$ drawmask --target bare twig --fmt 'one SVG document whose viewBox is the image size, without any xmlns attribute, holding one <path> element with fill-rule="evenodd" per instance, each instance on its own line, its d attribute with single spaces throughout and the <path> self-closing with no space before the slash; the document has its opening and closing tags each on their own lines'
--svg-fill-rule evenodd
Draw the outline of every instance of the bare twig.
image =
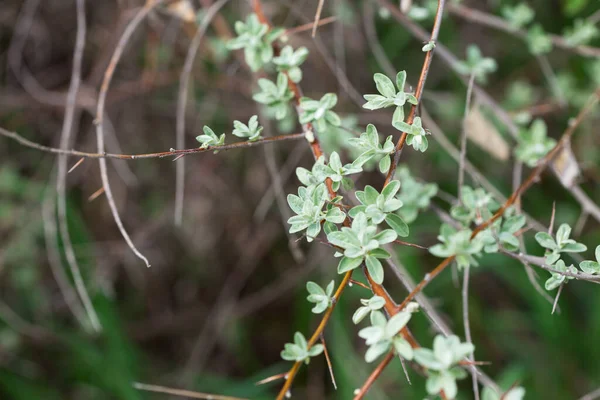
<svg viewBox="0 0 600 400">
<path fill-rule="evenodd" d="M 158 385 L 148 384 L 138 382 L 134 382 L 133 387 L 138 390 L 143 391 L 158 393 L 167 394 L 195 399 L 214 400 L 247 400 L 242 398 L 227 396 L 223 396 L 214 394 L 204 393 L 181 389 L 176 389 Z"/>
<path fill-rule="evenodd" d="M 551 314 L 555 314 L 554 313 L 557 307 L 558 302 L 564 286 L 564 283 L 559 286 L 552 308 Z"/>
<path fill-rule="evenodd" d="M 81 326 L 85 327 L 87 319 L 84 308 L 78 300 L 77 295 L 70 284 L 67 276 L 62 265 L 61 258 L 58 249 L 59 248 L 55 212 L 54 192 L 47 189 L 42 205 L 42 214 L 46 251 L 50 268 L 67 307 Z"/>
<path fill-rule="evenodd" d="M 387 56 L 383 47 L 378 39 L 375 23 L 375 14 L 374 9 L 376 6 L 372 1 L 365 1 L 363 4 L 363 21 L 365 29 L 365 35 L 369 43 L 369 47 L 379 65 L 385 72 L 389 76 L 396 76 L 396 70 Z"/>
<path fill-rule="evenodd" d="M 551 266 L 547 265 L 544 258 L 540 257 L 532 256 L 520 253 L 521 254 L 512 253 L 507 251 L 501 250 L 502 253 L 506 255 L 516 259 L 539 267 L 547 271 L 552 273 L 556 273 L 561 275 L 574 278 L 578 280 L 583 280 L 598 284 L 600 284 L 600 276 L 596 275 L 588 274 L 581 272 L 573 273 L 569 271 L 561 271 L 557 270 Z"/>
<path fill-rule="evenodd" d="M 216 14 L 229 0 L 220 0 L 209 6 L 188 48 L 185 61 L 180 75 L 176 117 L 176 144 L 178 148 L 185 148 L 185 114 L 187 106 L 188 92 L 190 77 L 193 65 L 198 49 L 211 21 Z M 175 217 L 175 226 L 181 226 L 183 215 L 183 207 L 185 183 L 185 158 L 183 157 L 176 163 L 176 188 L 175 209 L 174 213 Z"/>
<path fill-rule="evenodd" d="M 67 159 L 66 155 L 59 155 L 57 162 L 57 178 L 56 185 L 59 229 L 67 260 L 75 286 L 93 329 L 97 332 L 101 331 L 102 327 L 87 290 L 76 258 L 67 223 L 66 187 Z M 75 118 L 76 110 L 76 99 L 81 80 L 81 67 L 86 37 L 85 0 L 77 0 L 76 4 L 77 16 L 77 30 L 73 61 L 73 67 L 63 123 L 60 144 L 60 149 L 67 149 L 73 129 L 73 122 L 80 118 Z"/>
<path fill-rule="evenodd" d="M 0 320 L 3 321 L 6 326 L 18 333 L 32 338 L 38 340 L 42 340 L 50 337 L 50 333 L 44 329 L 26 320 L 18 314 L 11 308 L 4 301 L 0 300 Z"/>
<path fill-rule="evenodd" d="M 291 35 L 301 33 L 310 30 L 314 27 L 314 23 L 312 22 L 310 23 L 304 24 L 293 28 L 289 28 L 285 30 L 285 34 L 287 35 Z M 337 17 L 333 16 L 322 19 L 320 20 L 319 21 L 318 26 L 323 26 L 334 22 L 337 21 Z"/>
<path fill-rule="evenodd" d="M 323 7 L 325 0 L 319 0 L 315 16 L 315 18 L 312 30 L 312 37 L 315 38 L 316 34 L 317 28 L 319 25 L 319 23 Z"/>
<path fill-rule="evenodd" d="M 96 159 L 111 158 L 125 160 L 133 160 L 155 158 L 162 158 L 174 156 L 188 155 L 209 152 L 217 152 L 235 149 L 253 147 L 264 144 L 282 141 L 303 139 L 305 135 L 304 133 L 289 134 L 265 138 L 254 141 L 239 142 L 220 146 L 209 146 L 205 148 L 194 148 L 177 150 L 173 149 L 165 152 L 132 154 L 95 153 L 85 152 L 74 150 L 65 150 L 41 145 L 24 138 L 16 132 L 12 132 L 0 127 L 0 135 L 10 138 L 27 147 L 46 152 L 62 155 Z"/>
<path fill-rule="evenodd" d="M 332 365 L 331 361 L 325 340 L 323 334 L 321 334 L 321 343 L 322 343 L 327 364 L 331 379 L 333 385 L 335 390 L 337 390 L 337 385 L 336 383 Z"/>
<path fill-rule="evenodd" d="M 351 270 L 346 272 L 332 299 L 332 305 L 325 312 L 318 326 L 311 337 L 308 341 L 308 347 L 309 349 L 320 339 L 321 335 L 325 328 L 342 293 L 350 280 L 353 271 Z M 302 364 L 301 362 L 296 362 L 288 372 L 286 376 L 286 380 L 277 397 L 277 400 L 283 400 L 286 394 L 290 388 L 296 374 Z"/>
<path fill-rule="evenodd" d="M 579 398 L 579 400 L 594 400 L 600 398 L 600 388 L 599 388 Z"/>
<path fill-rule="evenodd" d="M 257 386 L 281 379 L 284 379 L 286 374 L 285 372 L 283 373 L 277 374 L 263 379 L 257 382 L 256 383 Z"/>
<path fill-rule="evenodd" d="M 148 0 L 126 27 L 114 51 L 109 64 L 105 72 L 100 91 L 96 111 L 96 117 L 94 122 L 96 126 L 97 146 L 99 153 L 104 153 L 104 141 L 103 120 L 107 93 L 117 65 L 126 46 L 134 31 L 156 5 L 162 3 L 162 0 Z M 149 261 L 136 247 L 124 227 L 116 206 L 108 178 L 106 163 L 105 158 L 100 158 L 99 161 L 101 178 L 112 215 L 118 228 L 129 247 L 134 254 L 145 263 L 147 267 L 151 267 Z"/>
<path fill-rule="evenodd" d="M 520 29 L 516 29 L 503 19 L 487 13 L 467 7 L 461 4 L 451 3 L 448 8 L 450 12 L 469 21 L 480 24 L 502 31 L 512 34 L 523 39 L 527 38 L 527 32 Z M 600 49 L 594 47 L 581 45 L 579 46 L 572 46 L 562 37 L 558 35 L 550 34 L 548 36 L 554 45 L 556 46 L 583 56 L 596 58 L 600 57 Z"/>
<path fill-rule="evenodd" d="M 467 151 L 467 134 L 466 121 L 470 111 L 472 95 L 473 86 L 475 78 L 475 73 L 471 73 L 467 90 L 466 102 L 461 136 L 461 148 L 459 164 L 458 179 L 458 195 L 459 199 L 461 198 L 463 183 L 464 185 L 464 169 Z"/>
<path fill-rule="evenodd" d="M 358 391 L 355 395 L 354 400 L 358 400 L 363 399 L 373 384 L 387 366 L 392 360 L 394 357 L 394 352 L 392 349 L 386 356 L 375 369 L 370 375 L 363 385 Z"/>
<path fill-rule="evenodd" d="M 600 208 L 583 190 L 578 184 L 569 189 L 570 193 L 574 196 L 581 205 L 583 209 L 583 211 L 593 217 L 596 221 L 600 222 Z"/>
<path fill-rule="evenodd" d="M 462 312 L 463 316 L 463 322 L 465 334 L 465 338 L 467 342 L 472 343 L 472 340 L 469 317 L 469 288 L 470 266 L 467 266 L 463 272 L 463 279 L 462 296 L 463 308 Z M 474 364 L 469 368 L 471 374 L 474 398 L 475 400 L 479 400 L 479 390 L 477 380 L 477 370 Z M 473 352 L 466 357 L 471 363 L 475 362 L 474 354 Z"/>
</svg>

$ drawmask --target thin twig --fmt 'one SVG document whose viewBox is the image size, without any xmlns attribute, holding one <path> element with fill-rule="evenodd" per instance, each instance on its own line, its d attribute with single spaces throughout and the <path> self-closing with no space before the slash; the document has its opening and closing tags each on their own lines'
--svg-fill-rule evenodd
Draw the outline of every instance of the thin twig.
<svg viewBox="0 0 600 400">
<path fill-rule="evenodd" d="M 463 310 L 462 310 L 465 335 L 466 342 L 472 343 L 472 340 L 469 317 L 469 287 L 470 267 L 468 264 L 463 273 L 462 302 Z M 479 390 L 477 380 L 477 370 L 473 364 L 469 369 L 471 374 L 472 380 L 474 399 L 479 400 Z M 466 357 L 471 363 L 475 363 L 474 353 L 473 352 Z"/>
<path fill-rule="evenodd" d="M 307 23 L 293 28 L 289 28 L 285 30 L 285 34 L 287 35 L 291 35 L 301 33 L 310 30 L 314 27 L 314 23 L 312 21 L 311 23 Z M 333 16 L 322 19 L 320 20 L 319 21 L 318 26 L 323 26 L 334 22 L 337 21 L 337 17 Z"/>
<path fill-rule="evenodd" d="M 557 307 L 558 302 L 564 286 L 564 283 L 562 283 L 559 287 L 554 301 L 551 313 L 551 315 L 553 315 Z"/>
<path fill-rule="evenodd" d="M 185 113 L 187 106 L 188 92 L 190 77 L 194 61 L 199 47 L 202 40 L 213 17 L 229 0 L 219 0 L 210 6 L 207 10 L 189 46 L 179 80 L 179 84 L 176 117 L 176 144 L 178 148 L 185 148 Z M 176 164 L 176 191 L 174 217 L 176 226 L 181 226 L 183 217 L 183 207 L 185 184 L 185 159 L 183 156 Z"/>
<path fill-rule="evenodd" d="M 58 285 L 59 290 L 63 297 L 67 307 L 81 326 L 87 326 L 87 321 L 86 314 L 82 304 L 78 301 L 77 294 L 70 284 L 67 276 L 62 265 L 61 258 L 58 250 L 59 246 L 55 214 L 55 209 L 54 192 L 47 188 L 42 203 L 42 214 L 45 244 L 48 260 L 52 274 Z"/>
<path fill-rule="evenodd" d="M 59 155 L 57 162 L 57 178 L 56 185 L 58 212 L 58 225 L 66 256 L 75 287 L 83 305 L 92 327 L 97 332 L 102 331 L 102 327 L 87 290 L 74 252 L 67 221 L 66 187 L 67 165 L 67 159 L 66 155 Z M 73 60 L 73 68 L 67 98 L 60 142 L 60 149 L 66 149 L 70 141 L 73 129 L 73 123 L 75 119 L 76 109 L 76 100 L 81 80 L 81 67 L 86 37 L 85 0 L 77 0 L 76 4 L 77 16 L 77 29 Z"/>
<path fill-rule="evenodd" d="M 317 28 L 319 25 L 319 23 L 323 7 L 325 0 L 319 0 L 319 1 L 315 15 L 315 18 L 312 30 L 312 38 L 315 38 L 316 34 Z"/>
<path fill-rule="evenodd" d="M 387 366 L 392 360 L 394 357 L 394 352 L 392 349 L 386 356 L 369 376 L 363 385 L 358 391 L 355 395 L 354 400 L 359 400 L 363 399 L 373 384 Z"/>
<path fill-rule="evenodd" d="M 109 64 L 105 72 L 98 98 L 95 121 L 98 153 L 104 153 L 104 141 L 103 120 L 107 93 L 117 65 L 126 46 L 135 30 L 155 6 L 159 5 L 164 0 L 148 0 L 142 8 L 129 23 L 121 36 L 112 56 Z M 116 206 L 108 178 L 106 162 L 105 158 L 100 158 L 99 161 L 101 178 L 112 215 L 118 228 L 129 247 L 134 254 L 145 263 L 147 267 L 151 267 L 149 261 L 136 247 L 124 227 Z"/>
<path fill-rule="evenodd" d="M 583 190 L 578 184 L 569 189 L 570 193 L 573 195 L 583 208 L 583 212 L 585 212 L 594 218 L 598 222 L 600 222 L 600 208 Z"/>
<path fill-rule="evenodd" d="M 349 286 L 351 286 L 355 284 L 359 286 L 368 290 L 370 290 L 369 286 L 368 286 L 361 282 L 353 279 L 351 279 L 349 283 Z"/>
<path fill-rule="evenodd" d="M 387 56 L 383 47 L 378 38 L 375 23 L 375 14 L 374 9 L 376 6 L 372 1 L 365 1 L 363 4 L 363 22 L 365 29 L 365 35 L 369 44 L 369 47 L 378 64 L 385 72 L 389 76 L 396 76 L 396 70 Z"/>
<path fill-rule="evenodd" d="M 464 114 L 462 130 L 461 137 L 461 147 L 459 164 L 458 179 L 458 196 L 461 200 L 462 189 L 464 182 L 465 163 L 467 151 L 467 133 L 466 122 L 470 111 L 472 95 L 474 81 L 475 79 L 475 73 L 473 72 L 470 77 L 468 86 L 467 91 L 466 102 Z"/>
<path fill-rule="evenodd" d="M 494 114 L 506 127 L 511 135 L 516 138 L 519 132 L 519 129 L 512 119 L 511 115 L 504 110 L 486 91 L 476 84 L 473 84 L 473 90 L 478 100 L 483 104 L 489 107 Z M 396 5 L 387 0 L 376 0 L 380 5 L 388 10 L 395 19 L 417 38 L 425 42 L 430 40 L 430 33 L 414 22 L 400 11 Z M 436 46 L 435 50 L 441 60 L 450 67 L 464 84 L 468 85 L 467 77 L 462 74 L 462 70 L 459 66 L 460 62 L 457 57 L 453 54 L 441 42 L 436 42 Z"/>
<path fill-rule="evenodd" d="M 518 254 L 506 251 L 501 249 L 500 251 L 504 254 L 515 259 L 526 262 L 530 264 L 541 268 L 549 272 L 554 273 L 565 276 L 574 278 L 580 280 L 588 281 L 593 283 L 600 284 L 600 276 L 596 275 L 588 274 L 581 272 L 574 273 L 569 271 L 560 271 L 551 266 L 547 265 L 544 257 L 540 257 L 532 256 L 521 253 Z"/>
<path fill-rule="evenodd" d="M 337 390 L 337 385 L 336 383 L 332 365 L 331 361 L 325 340 L 323 334 L 321 334 L 321 342 L 323 346 L 324 352 L 324 353 L 328 367 L 329 372 L 330 374 L 331 380 L 335 390 Z"/>
<path fill-rule="evenodd" d="M 173 156 L 188 155 L 209 152 L 217 152 L 235 149 L 253 147 L 263 144 L 304 138 L 305 134 L 301 133 L 289 134 L 265 138 L 254 141 L 248 141 L 240 142 L 219 146 L 209 146 L 205 148 L 191 148 L 178 150 L 174 149 L 165 152 L 132 154 L 96 153 L 86 152 L 74 150 L 66 150 L 45 146 L 31 141 L 23 137 L 16 132 L 12 132 L 0 127 L 0 135 L 10 138 L 27 147 L 50 153 L 69 156 L 97 159 L 109 158 L 127 160 L 132 160 L 169 157 Z"/>
<path fill-rule="evenodd" d="M 353 271 L 351 270 L 346 272 L 332 299 L 332 304 L 325 312 L 318 326 L 311 337 L 308 341 L 308 350 L 318 341 L 328 322 L 342 293 L 350 280 Z M 283 400 L 286 394 L 290 388 L 296 374 L 303 362 L 296 362 L 288 372 L 286 376 L 286 380 L 277 397 L 277 400 Z"/>
<path fill-rule="evenodd" d="M 260 385 L 268 383 L 276 380 L 283 379 L 284 379 L 286 375 L 285 371 L 284 373 L 277 374 L 263 379 L 257 382 L 256 383 L 257 386 Z"/>
<path fill-rule="evenodd" d="M 600 398 L 600 388 L 599 388 L 579 398 L 579 400 L 594 400 Z"/>
<path fill-rule="evenodd" d="M 433 59 L 433 55 L 435 51 L 435 47 L 426 53 L 418 83 L 415 92 L 415 96 L 417 100 L 417 105 L 412 105 L 408 116 L 405 122 L 410 125 L 412 124 L 417 112 L 417 108 L 421 100 L 431 63 Z M 401 136 L 396 145 L 394 152 L 391 156 L 392 160 L 391 166 L 386 177 L 384 185 L 385 186 L 394 178 L 395 172 L 400 159 L 401 151 L 405 143 L 407 136 L 407 132 L 402 132 Z M 445 4 L 445 0 L 438 0 L 438 4 L 434 23 L 429 40 L 431 42 L 437 43 L 439 32 L 441 26 L 444 8 Z M 403 90 L 403 88 L 399 88 L 399 90 Z"/>
<path fill-rule="evenodd" d="M 168 394 L 182 397 L 186 397 L 195 399 L 214 400 L 247 400 L 247 399 L 229 396 L 225 396 L 213 394 L 197 392 L 188 390 L 171 388 L 163 386 L 158 385 L 148 384 L 138 382 L 134 382 L 132 386 L 137 390 L 158 393 Z"/>
<path fill-rule="evenodd" d="M 448 8 L 451 13 L 475 23 L 481 24 L 495 29 L 509 33 L 524 39 L 527 37 L 527 32 L 520 29 L 516 29 L 505 20 L 499 17 L 455 3 L 451 3 Z M 554 46 L 556 46 L 583 56 L 596 58 L 600 57 L 600 48 L 582 45 L 578 46 L 572 46 L 561 36 L 553 34 L 547 34 Z"/>
<path fill-rule="evenodd" d="M 558 101 L 561 107 L 567 107 L 567 101 L 563 90 L 560 86 L 558 80 L 554 71 L 546 55 L 536 55 L 536 59 L 541 68 L 544 75 L 550 86 L 551 91 L 554 95 Z"/>
</svg>

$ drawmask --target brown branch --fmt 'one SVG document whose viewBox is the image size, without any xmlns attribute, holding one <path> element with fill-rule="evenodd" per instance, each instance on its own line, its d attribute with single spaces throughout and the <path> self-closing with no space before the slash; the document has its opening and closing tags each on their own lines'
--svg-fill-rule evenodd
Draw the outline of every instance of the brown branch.
<svg viewBox="0 0 600 400">
<path fill-rule="evenodd" d="M 491 218 L 476 227 L 471 234 L 471 240 L 501 217 L 508 208 L 513 205 L 518 198 L 531 186 L 537 181 L 542 173 L 560 152 L 563 146 L 567 144 L 577 128 L 582 121 L 593 108 L 600 98 L 600 89 L 597 89 L 589 99 L 587 104 L 580 112 L 564 133 L 553 149 L 542 159 L 538 162 L 538 166 L 533 170 L 529 176 L 495 213 Z M 426 274 L 424 279 L 420 282 L 398 307 L 398 310 L 402 310 L 427 284 L 444 270 L 454 260 L 455 256 L 451 256 L 442 261 L 432 272 Z"/>
<path fill-rule="evenodd" d="M 395 315 L 400 309 L 383 286 L 374 282 L 366 268 L 362 269 L 370 285 L 372 292 L 385 299 L 385 308 L 390 316 Z M 415 95 L 418 101 L 420 101 L 427 76 L 433 55 L 433 51 L 429 51 L 426 55 L 419 82 Z M 316 135 L 313 128 L 309 123 L 303 127 L 309 139 L 309 134 L 313 133 L 314 141 L 308 140 L 316 160 L 322 155 L 322 151 Z M 301 364 L 296 362 L 289 372 L 285 383 L 278 395 L 277 399 L 282 400 L 286 395 Z M 436 19 L 431 36 L 431 40 L 436 41 L 438 36 L 445 0 L 439 0 Z M 296 101 L 296 108 L 299 115 L 302 111 L 299 105 L 299 101 L 301 94 L 300 88 L 289 79 L 290 88 L 294 94 Z M 399 155 L 406 139 L 406 134 L 404 132 L 397 145 L 392 168 L 394 171 L 399 160 Z M 315 338 L 317 333 L 321 334 L 324 329 L 326 324 L 330 317 L 333 307 L 331 307 L 325 315 L 311 339 Z M 420 347 L 406 326 L 401 332 L 402 336 L 410 343 L 412 347 Z M 261 22 L 266 23 L 266 19 L 263 14 L 260 0 L 253 0 L 254 12 L 258 15 Z M 345 276 L 336 293 L 341 295 L 344 286 L 350 281 L 351 270 Z M 413 106 L 406 123 L 412 123 L 416 113 L 416 106 Z M 328 178 L 326 182 L 328 187 L 331 199 L 335 196 L 335 192 L 331 189 L 331 182 Z M 393 170 L 386 178 L 385 186 L 393 175 Z M 344 226 L 349 226 L 348 217 L 344 222 Z M 309 341 L 309 348 L 315 342 Z M 337 301 L 337 296 L 333 299 Z"/>
<path fill-rule="evenodd" d="M 74 150 L 67 150 L 45 146 L 31 141 L 14 132 L 5 129 L 0 127 L 0 135 L 10 138 L 27 147 L 46 152 L 63 155 L 95 159 L 111 158 L 115 159 L 130 160 L 157 158 L 195 154 L 213 151 L 222 151 L 241 148 L 246 148 L 276 142 L 300 139 L 304 137 L 304 133 L 299 133 L 283 135 L 265 138 L 254 141 L 247 141 L 218 146 L 211 146 L 204 148 L 193 148 L 154 153 L 128 154 L 100 153 L 93 153 Z"/>
<path fill-rule="evenodd" d="M 383 371 L 391 361 L 394 357 L 394 352 L 395 351 L 391 350 L 370 375 L 363 385 L 355 395 L 354 400 L 360 400 L 364 398 L 364 397 L 375 381 L 382 373 Z"/>
<path fill-rule="evenodd" d="M 343 291 L 346 287 L 348 282 L 349 282 L 353 271 L 351 270 L 346 272 L 342 281 L 338 287 L 333 297 L 331 305 L 324 314 L 321 321 L 308 342 L 308 349 L 310 349 L 320 338 L 324 330 Z M 291 385 L 302 363 L 303 362 L 295 362 L 292 367 L 286 375 L 286 380 L 276 399 L 278 400 L 283 400 L 291 387 Z"/>
<path fill-rule="evenodd" d="M 435 49 L 435 47 L 426 53 L 418 83 L 415 92 L 415 96 L 417 99 L 417 105 L 412 105 L 405 122 L 410 125 L 412 124 L 416 115 L 418 105 L 420 103 Z M 393 179 L 401 155 L 401 151 L 405 143 L 407 136 L 407 132 L 402 132 L 401 136 L 397 143 L 393 154 L 391 155 L 392 159 L 392 163 L 385 180 L 384 187 Z M 444 7 L 445 5 L 445 0 L 438 0 L 438 5 L 434 25 L 431 32 L 430 41 L 437 42 L 441 25 Z M 393 7 L 387 0 L 378 0 L 378 2 L 388 8 Z M 399 90 L 403 90 L 403 88 L 398 88 Z"/>
<path fill-rule="evenodd" d="M 317 133 L 311 123 L 302 124 L 303 131 L 311 149 L 314 159 L 317 160 L 324 155 Z M 303 113 L 302 109 L 300 106 L 300 100 L 302 97 L 302 91 L 300 87 L 290 79 L 287 73 L 285 73 L 288 79 L 288 85 L 294 96 L 295 107 L 299 117 Z M 260 22 L 269 26 L 269 29 L 271 26 L 262 9 L 262 4 L 260 0 L 253 0 L 252 5 L 254 13 L 258 16 Z M 332 187 L 332 182 L 329 178 L 326 180 L 326 184 L 330 198 L 334 198 L 336 194 Z M 279 54 L 279 46 L 274 42 L 273 47 L 275 54 Z"/>
</svg>

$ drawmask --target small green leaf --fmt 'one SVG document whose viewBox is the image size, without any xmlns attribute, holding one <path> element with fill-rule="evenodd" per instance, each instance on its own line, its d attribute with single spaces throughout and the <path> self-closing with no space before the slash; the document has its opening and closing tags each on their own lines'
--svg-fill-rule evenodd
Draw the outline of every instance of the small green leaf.
<svg viewBox="0 0 600 400">
<path fill-rule="evenodd" d="M 385 219 L 387 224 L 401 237 L 407 237 L 409 234 L 409 230 L 408 226 L 402 219 L 402 218 L 395 214 L 390 213 L 386 215 Z"/>
<path fill-rule="evenodd" d="M 366 259 L 366 263 L 367 269 L 371 277 L 375 283 L 380 284 L 383 282 L 384 274 L 382 265 L 380 261 L 375 256 L 367 255 Z"/>
<path fill-rule="evenodd" d="M 347 257 L 343 257 L 340 261 L 338 265 L 338 273 L 341 274 L 350 270 L 352 270 L 360 266 L 363 260 L 363 258 L 362 257 L 352 258 Z"/>
</svg>

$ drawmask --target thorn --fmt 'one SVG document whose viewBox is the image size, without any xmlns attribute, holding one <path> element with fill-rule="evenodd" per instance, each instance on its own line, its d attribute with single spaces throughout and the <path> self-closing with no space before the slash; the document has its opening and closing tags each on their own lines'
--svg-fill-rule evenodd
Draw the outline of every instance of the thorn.
<svg viewBox="0 0 600 400">
<path fill-rule="evenodd" d="M 274 381 L 280 379 L 287 379 L 287 373 L 280 373 L 282 374 L 277 374 L 263 379 L 255 383 L 256 386 L 260 385 Z"/>
<path fill-rule="evenodd" d="M 102 194 L 104 193 L 104 187 L 102 187 L 96 191 L 91 195 L 88 198 L 88 202 L 92 202 L 93 201 Z"/>
<path fill-rule="evenodd" d="M 85 158 L 83 156 L 79 161 L 72 166 L 67 172 L 67 174 L 71 173 L 74 170 L 85 161 Z"/>
</svg>

